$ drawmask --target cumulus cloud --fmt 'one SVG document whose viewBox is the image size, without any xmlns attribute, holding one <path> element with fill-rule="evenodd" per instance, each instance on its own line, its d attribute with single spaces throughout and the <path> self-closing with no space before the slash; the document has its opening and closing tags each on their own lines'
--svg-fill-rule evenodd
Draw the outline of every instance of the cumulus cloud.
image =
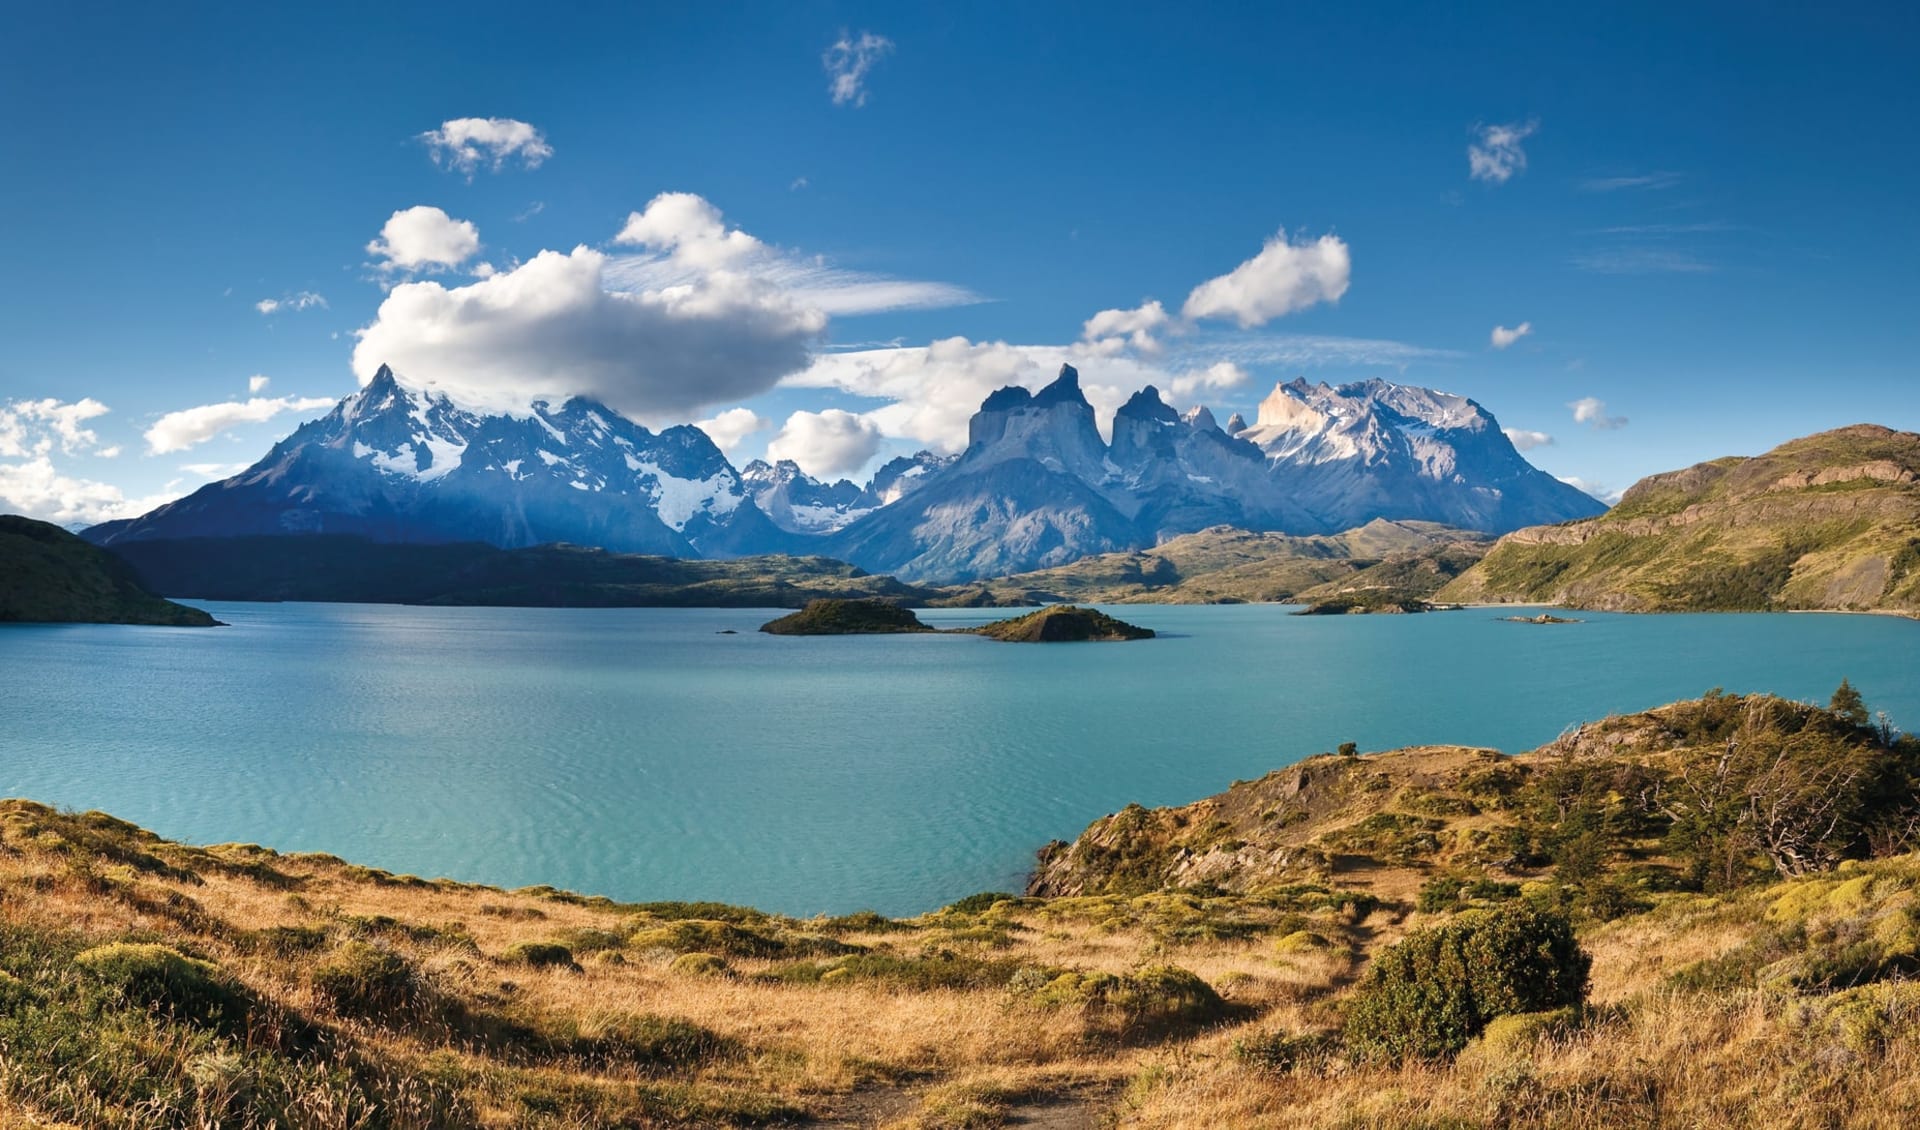
<svg viewBox="0 0 1920 1130">
<path fill-rule="evenodd" d="M 300 398 L 291 396 L 275 398 L 254 397 L 244 402 L 234 401 L 203 405 L 168 413 L 160 417 L 143 435 L 152 454 L 165 454 L 193 447 L 239 425 L 266 421 L 285 412 L 307 413 L 332 406 L 336 402 L 328 398 Z"/>
<path fill-rule="evenodd" d="M 825 329 L 826 317 L 762 281 L 738 272 L 715 270 L 681 284 L 629 293 L 608 287 L 605 255 L 583 245 L 566 254 L 550 250 L 495 276 L 454 288 L 425 280 L 398 285 L 387 295 L 371 324 L 359 330 L 352 365 L 363 384 L 385 363 L 407 380 L 431 386 L 474 408 L 496 411 L 522 411 L 531 400 L 586 395 L 643 420 L 684 420 L 702 408 L 763 393 L 781 377 L 807 365 L 809 344 Z"/>
<path fill-rule="evenodd" d="M 394 212 L 382 227 L 380 236 L 368 244 L 366 250 L 381 261 L 377 264 L 382 270 L 411 271 L 455 268 L 477 253 L 481 246 L 476 226 L 469 221 L 455 220 L 439 207 L 418 205 Z"/>
<path fill-rule="evenodd" d="M 838 38 L 822 56 L 822 64 L 830 79 L 829 92 L 834 106 L 864 106 L 867 100 L 866 77 L 873 66 L 894 48 L 893 41 L 869 31 L 862 31 L 856 38 L 843 30 Z"/>
<path fill-rule="evenodd" d="M 1527 158 L 1521 143 L 1538 130 L 1538 122 L 1530 122 L 1478 126 L 1476 140 L 1468 146 L 1470 178 L 1502 185 L 1527 167 Z"/>
<path fill-rule="evenodd" d="M 89 397 L 72 403 L 45 397 L 44 399 L 0 403 L 0 457 L 19 457 L 45 455 L 57 445 L 65 454 L 99 449 L 98 435 L 83 424 L 111 411 L 106 405 Z M 96 450 L 97 454 L 107 455 L 104 450 Z"/>
<path fill-rule="evenodd" d="M 1627 425 L 1629 421 L 1626 417 L 1610 416 L 1604 401 L 1593 397 L 1585 397 L 1569 403 L 1567 407 L 1572 410 L 1573 416 L 1577 423 L 1588 425 L 1598 430 L 1616 430 Z"/>
<path fill-rule="evenodd" d="M 528 123 L 510 118 L 460 118 L 446 121 L 438 128 L 419 135 L 418 139 L 426 145 L 435 164 L 467 175 L 469 179 L 483 165 L 498 173 L 514 159 L 525 169 L 535 169 L 554 153 L 541 130 Z"/>
<path fill-rule="evenodd" d="M 283 311 L 296 312 L 314 308 L 327 309 L 328 304 L 324 297 L 311 291 L 301 291 L 279 299 L 264 299 L 255 303 L 256 310 L 263 315 L 270 315 Z"/>
<path fill-rule="evenodd" d="M 1532 332 L 1531 322 L 1523 322 L 1511 329 L 1497 325 L 1491 331 L 1490 342 L 1493 349 L 1504 350 Z"/>
<path fill-rule="evenodd" d="M 797 411 L 791 415 L 768 445 L 768 457 L 772 460 L 792 460 L 806 473 L 817 478 L 831 479 L 857 471 L 878 453 L 882 439 L 880 427 L 867 417 L 840 409 L 829 408 L 821 412 Z"/>
<path fill-rule="evenodd" d="M 744 407 L 735 407 L 719 413 L 708 419 L 697 421 L 694 426 L 705 432 L 721 450 L 730 456 L 742 445 L 748 436 L 765 430 L 771 426 L 771 421 Z"/>
<path fill-rule="evenodd" d="M 1330 234 L 1310 242 L 1290 243 L 1284 229 L 1267 242 L 1262 251 L 1227 274 L 1202 283 L 1189 294 L 1182 311 L 1188 319 L 1232 319 L 1245 329 L 1323 302 L 1337 302 L 1350 286 L 1351 263 L 1348 245 Z"/>
<path fill-rule="evenodd" d="M 171 482 L 162 492 L 140 498 L 128 498 L 120 488 L 106 483 L 71 476 L 61 472 L 44 452 L 17 463 L 0 463 L 0 512 L 11 512 L 69 527 L 88 526 L 112 519 L 135 517 L 179 496 Z"/>
<path fill-rule="evenodd" d="M 1112 353 L 1129 346 L 1143 352 L 1153 352 L 1160 347 L 1154 334 L 1168 325 L 1171 319 L 1159 300 L 1147 300 L 1136 308 L 1101 310 L 1083 324 L 1083 338 L 1098 351 Z"/>
<path fill-rule="evenodd" d="M 1532 430 L 1513 428 L 1506 428 L 1502 431 L 1516 449 L 1524 452 L 1538 447 L 1554 445 L 1556 441 L 1551 434 Z"/>
<path fill-rule="evenodd" d="M 1168 390 L 1177 405 L 1185 407 L 1198 403 L 1204 396 L 1243 387 L 1250 382 L 1250 375 L 1238 365 L 1230 361 L 1222 361 L 1201 369 L 1192 370 L 1175 375 L 1169 383 Z"/>
<path fill-rule="evenodd" d="M 677 264 L 697 270 L 712 270 L 736 267 L 766 252 L 765 244 L 741 230 L 728 229 L 718 208 L 695 193 L 667 192 L 656 195 L 643 211 L 630 213 L 627 222 L 613 240 L 616 244 L 640 246 L 666 256 Z"/>
<path fill-rule="evenodd" d="M 248 389 L 250 394 L 256 395 L 266 390 L 271 382 L 271 377 L 257 374 L 250 377 L 248 381 Z"/>
</svg>

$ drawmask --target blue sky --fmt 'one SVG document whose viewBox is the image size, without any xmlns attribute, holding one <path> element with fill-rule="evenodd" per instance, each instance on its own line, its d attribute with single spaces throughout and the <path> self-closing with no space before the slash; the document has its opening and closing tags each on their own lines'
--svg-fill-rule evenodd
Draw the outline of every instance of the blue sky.
<svg viewBox="0 0 1920 1130">
<path fill-rule="evenodd" d="M 476 5 L 299 9 L 40 6 L 14 14 L 0 50 L 0 87 L 15 113 L 0 196 L 0 506 L 76 523 L 132 511 L 252 460 L 322 402 L 350 393 L 381 351 L 407 374 L 483 404 L 588 391 L 654 424 L 716 419 L 738 463 L 773 448 L 822 473 L 854 473 L 897 451 L 963 443 L 965 413 L 999 380 L 1040 381 L 1071 358 L 1103 407 L 1151 378 L 1178 401 L 1249 414 L 1276 380 L 1384 377 L 1475 396 L 1513 430 L 1553 437 L 1527 452 L 1545 470 L 1616 491 L 1641 475 L 1859 420 L 1920 429 L 1918 182 L 1920 17 L 1895 6 L 1642 5 L 1609 9 L 1219 6 L 1200 13 L 1134 6 L 794 4 L 534 8 Z M 1088 334 L 1100 311 L 1136 311 L 1116 334 Z"/>
</svg>

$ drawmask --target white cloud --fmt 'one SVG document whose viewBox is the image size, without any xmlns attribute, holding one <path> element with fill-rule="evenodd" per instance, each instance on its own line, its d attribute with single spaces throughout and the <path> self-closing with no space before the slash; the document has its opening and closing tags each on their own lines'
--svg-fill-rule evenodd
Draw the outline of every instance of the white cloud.
<svg viewBox="0 0 1920 1130">
<path fill-rule="evenodd" d="M 88 526 L 112 519 L 135 517 L 179 496 L 171 482 L 161 493 L 129 500 L 119 488 L 107 483 L 71 477 L 60 472 L 44 452 L 17 464 L 0 463 L 0 512 L 11 512 L 69 527 Z"/>
<path fill-rule="evenodd" d="M 798 191 L 807 188 L 809 184 L 808 178 L 804 176 L 798 176 L 789 185 L 789 191 Z"/>
<path fill-rule="evenodd" d="M 311 291 L 301 291 L 281 299 L 264 299 L 255 303 L 255 309 L 263 315 L 269 315 L 283 311 L 297 312 L 313 308 L 327 309 L 328 304 L 324 297 Z"/>
<path fill-rule="evenodd" d="M 843 30 L 840 37 L 822 56 L 822 64 L 830 78 L 829 91 L 834 105 L 864 106 L 867 98 L 865 80 L 868 72 L 879 59 L 893 50 L 894 45 L 891 40 L 864 30 L 856 39 Z"/>
<path fill-rule="evenodd" d="M 1136 308 L 1101 310 L 1083 324 L 1083 339 L 1099 350 L 1110 353 L 1129 346 L 1143 352 L 1153 352 L 1160 348 L 1160 343 L 1153 335 L 1168 325 L 1171 319 L 1159 300 L 1147 300 Z"/>
<path fill-rule="evenodd" d="M 1603 250 L 1576 256 L 1572 263 L 1579 269 L 1596 273 L 1624 275 L 1670 273 L 1708 273 L 1716 268 L 1689 252 L 1662 247 L 1623 247 Z"/>
<path fill-rule="evenodd" d="M 477 409 L 515 411 L 533 400 L 585 395 L 643 420 L 683 420 L 702 408 L 763 393 L 781 377 L 806 366 L 809 345 L 826 327 L 826 317 L 762 281 L 733 271 L 715 270 L 686 283 L 635 292 L 613 290 L 604 274 L 608 257 L 583 245 L 566 254 L 549 250 L 490 278 L 450 289 L 436 282 L 407 282 L 391 290 L 372 323 L 358 332 L 352 367 L 364 383 L 385 363 L 407 380 L 435 388 Z"/>
<path fill-rule="evenodd" d="M 1590 482 L 1574 476 L 1561 476 L 1561 481 L 1581 491 L 1610 506 L 1615 505 L 1620 501 L 1623 491 L 1609 488 L 1601 484 Z"/>
<path fill-rule="evenodd" d="M 1538 130 L 1538 122 L 1530 121 L 1523 123 L 1512 123 L 1501 125 L 1482 125 L 1477 128 L 1477 140 L 1470 144 L 1468 151 L 1471 179 L 1503 184 L 1527 167 L 1527 158 L 1521 143 Z"/>
<path fill-rule="evenodd" d="M 1505 428 L 1503 432 L 1516 449 L 1524 452 L 1538 447 L 1554 445 L 1556 441 L 1551 434 L 1527 429 Z"/>
<path fill-rule="evenodd" d="M 1337 302 L 1349 287 L 1351 267 L 1348 245 L 1329 234 L 1311 242 L 1291 243 L 1283 230 L 1268 241 L 1262 251 L 1227 274 L 1202 283 L 1191 292 L 1182 309 L 1186 319 L 1231 318 L 1244 328 L 1261 325 L 1272 319 L 1323 302 Z"/>
<path fill-rule="evenodd" d="M 1242 387 L 1251 381 L 1250 375 L 1238 365 L 1229 361 L 1222 361 L 1202 369 L 1193 370 L 1176 375 L 1169 383 L 1169 391 L 1177 405 L 1188 407 L 1199 402 L 1205 394 L 1222 392 Z"/>
<path fill-rule="evenodd" d="M 418 205 L 393 213 L 383 226 L 380 236 L 367 245 L 367 252 L 385 261 L 378 265 L 384 270 L 429 270 L 455 267 L 477 253 L 481 245 L 476 226 L 469 221 L 455 220 L 439 207 Z"/>
<path fill-rule="evenodd" d="M 1607 406 L 1603 400 L 1591 396 L 1571 402 L 1567 405 L 1572 411 L 1576 423 L 1589 425 L 1598 430 L 1616 430 L 1627 425 L 1629 421 L 1626 417 L 1617 417 L 1608 415 Z"/>
<path fill-rule="evenodd" d="M 243 402 L 224 402 L 199 406 L 168 413 L 160 417 L 143 435 L 152 454 L 163 454 L 188 449 L 241 424 L 263 422 L 285 412 L 309 412 L 333 406 L 333 399 L 288 397 L 270 398 L 255 397 Z"/>
<path fill-rule="evenodd" d="M 252 464 L 245 462 L 234 463 L 194 463 L 181 465 L 179 469 L 203 479 L 211 481 L 229 478 L 248 468 Z"/>
<path fill-rule="evenodd" d="M 1682 174 L 1666 171 L 1658 171 L 1646 174 L 1591 178 L 1581 181 L 1578 186 L 1584 191 L 1604 193 L 1626 190 L 1656 190 L 1670 187 L 1682 180 Z"/>
<path fill-rule="evenodd" d="M 1504 350 L 1532 332 L 1531 322 L 1523 322 L 1511 329 L 1497 325 L 1491 331 L 1490 342 L 1493 349 Z"/>
<path fill-rule="evenodd" d="M 554 153 L 541 130 L 528 123 L 508 118 L 461 118 L 445 121 L 439 128 L 419 135 L 418 139 L 428 146 L 431 157 L 437 165 L 471 176 L 484 164 L 497 173 L 514 157 L 526 169 L 536 168 Z"/>
<path fill-rule="evenodd" d="M 735 267 L 766 252 L 765 244 L 739 229 L 728 230 L 719 209 L 702 197 L 692 193 L 668 192 L 656 195 L 642 212 L 631 212 L 626 223 L 613 240 L 616 244 L 641 246 L 664 256 L 677 265 L 696 270 L 714 270 Z"/>
<path fill-rule="evenodd" d="M 694 425 L 706 433 L 722 451 L 731 456 L 744 442 L 748 436 L 765 430 L 771 426 L 771 421 L 744 407 L 736 407 L 721 412 L 708 419 L 696 421 Z"/>
<path fill-rule="evenodd" d="M 82 452 L 99 447 L 98 435 L 82 424 L 110 412 L 106 405 L 89 397 L 75 402 L 65 402 L 52 398 L 29 401 L 11 401 L 0 403 L 0 457 L 18 457 L 47 454 L 57 444 L 64 453 Z"/>
<path fill-rule="evenodd" d="M 769 443 L 767 453 L 770 460 L 790 459 L 808 474 L 818 478 L 830 479 L 857 471 L 876 455 L 883 439 L 879 426 L 868 417 L 839 409 L 830 408 L 821 412 L 799 411 L 792 414 Z"/>
<path fill-rule="evenodd" d="M 271 382 L 271 377 L 255 374 L 248 379 L 248 389 L 250 394 L 257 395 L 267 389 Z"/>
<path fill-rule="evenodd" d="M 801 257 L 773 247 L 738 229 L 728 230 L 720 210 L 697 194 L 663 193 L 651 200 L 644 211 L 631 213 L 614 242 L 646 249 L 644 253 L 609 258 L 604 273 L 610 289 L 625 291 L 664 290 L 698 284 L 716 270 L 740 272 L 782 292 L 795 303 L 830 316 L 959 306 L 985 301 L 966 288 L 947 283 L 909 280 L 836 268 L 819 257 Z"/>
</svg>

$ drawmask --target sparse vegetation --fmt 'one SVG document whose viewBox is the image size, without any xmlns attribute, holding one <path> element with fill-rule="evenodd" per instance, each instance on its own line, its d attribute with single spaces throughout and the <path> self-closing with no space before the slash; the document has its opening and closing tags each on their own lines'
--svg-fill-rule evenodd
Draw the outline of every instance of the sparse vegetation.
<svg viewBox="0 0 1920 1130">
<path fill-rule="evenodd" d="M 987 891 L 913 919 L 864 912 L 804 921 L 716 903 L 626 904 L 539 887 L 512 892 L 390 875 L 325 857 L 171 844 L 112 817 L 0 802 L 0 1121 L 110 1127 L 653 1127 L 793 1124 L 991 1127 L 1072 1114 L 1069 1124 L 1125 1127 L 1330 1126 L 1901 1125 L 1920 1097 L 1920 860 L 1910 853 L 1919 747 L 1842 692 L 1824 707 L 1716 692 L 1690 702 L 1585 725 L 1520 758 L 1444 747 L 1311 758 L 1186 809 L 1129 808 L 1048 852 L 1034 895 Z M 1795 840 L 1761 817 L 1797 809 L 1819 819 Z"/>
</svg>

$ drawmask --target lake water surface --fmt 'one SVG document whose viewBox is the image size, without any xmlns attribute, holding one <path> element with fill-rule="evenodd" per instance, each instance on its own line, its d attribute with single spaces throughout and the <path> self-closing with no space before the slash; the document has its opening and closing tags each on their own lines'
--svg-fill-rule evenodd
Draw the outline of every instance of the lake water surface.
<svg viewBox="0 0 1920 1130">
<path fill-rule="evenodd" d="M 1127 606 L 1108 609 L 1164 636 L 1134 645 L 1007 645 L 969 637 L 780 638 L 754 631 L 777 612 L 742 610 L 538 610 L 197 602 L 233 626 L 212 630 L 69 626 L 0 629 L 0 794 L 110 812 L 188 842 L 257 841 L 285 850 L 326 851 L 369 866 L 512 886 L 542 883 L 629 900 L 705 897 L 802 915 L 870 907 L 892 915 L 920 912 L 980 889 L 1018 889 L 1036 848 L 1128 803 L 1184 803 L 1351 739 L 1365 750 L 1432 742 L 1527 750 L 1577 722 L 1693 696 L 1715 686 L 1823 701 L 1844 675 L 1899 724 L 1920 725 L 1920 623 L 1862 615 L 1583 615 L 1585 623 L 1553 627 L 1505 623 L 1485 609 L 1419 616 L 1294 617 L 1278 606 Z M 930 610 L 922 618 L 949 627 L 1009 615 L 1003 610 Z"/>
</svg>

